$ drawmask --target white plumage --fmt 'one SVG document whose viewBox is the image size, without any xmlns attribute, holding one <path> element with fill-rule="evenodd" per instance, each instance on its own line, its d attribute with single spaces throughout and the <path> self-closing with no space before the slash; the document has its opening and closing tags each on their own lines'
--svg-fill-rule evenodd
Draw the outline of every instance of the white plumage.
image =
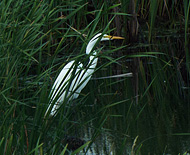
<svg viewBox="0 0 190 155">
<path fill-rule="evenodd" d="M 79 62 L 77 65 L 75 61 L 73 61 L 69 62 L 61 71 L 54 83 L 50 94 L 50 103 L 45 115 L 51 110 L 50 114 L 51 116 L 55 115 L 58 109 L 65 99 L 67 102 L 73 99 L 78 97 L 81 91 L 86 85 L 89 81 L 96 67 L 98 60 L 97 56 L 97 52 L 94 50 L 93 52 L 92 50 L 99 38 L 101 41 L 113 39 L 125 39 L 121 37 L 120 37 L 105 35 L 107 34 L 102 35 L 100 32 L 99 34 L 95 35 L 89 42 L 86 49 L 86 55 L 90 54 L 89 61 L 89 62 L 86 68 L 84 68 L 82 63 Z"/>
</svg>

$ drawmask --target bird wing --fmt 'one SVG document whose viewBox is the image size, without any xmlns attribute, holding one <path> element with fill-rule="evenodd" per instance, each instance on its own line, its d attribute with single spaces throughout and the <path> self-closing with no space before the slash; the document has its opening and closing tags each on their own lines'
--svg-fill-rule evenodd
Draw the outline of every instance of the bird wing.
<svg viewBox="0 0 190 155">
<path fill-rule="evenodd" d="M 71 99 L 77 98 L 82 90 L 87 84 L 89 81 L 91 77 L 94 72 L 95 68 L 97 64 L 98 59 L 95 56 L 95 59 L 93 55 L 92 57 L 91 55 L 90 60 L 87 66 L 83 67 L 83 66 L 80 62 L 75 73 L 75 77 L 71 84 L 70 91 L 70 92 L 74 92 L 71 97 L 73 98 Z"/>
<path fill-rule="evenodd" d="M 52 107 L 50 115 L 54 115 L 57 110 L 60 106 L 61 103 L 63 103 L 63 101 L 67 101 L 66 102 L 72 99 L 77 98 L 84 87 L 86 86 L 90 79 L 94 71 L 94 67 L 93 65 L 88 66 L 86 69 L 84 69 L 82 63 L 79 63 L 76 67 L 76 65 L 75 61 L 71 61 L 63 68 L 58 76 L 55 81 L 52 88 L 50 95 L 50 104 L 46 112 L 47 113 L 51 107 Z M 92 67 L 93 66 L 93 68 L 89 68 Z"/>
<path fill-rule="evenodd" d="M 51 107 L 52 107 L 50 115 L 54 115 L 57 110 L 60 106 L 60 103 L 62 103 L 66 97 L 66 95 L 65 97 L 67 91 L 66 91 L 68 83 L 74 69 L 75 61 L 72 61 L 68 63 L 61 71 L 57 77 L 54 83 L 50 93 L 50 104 L 46 112 L 47 113 Z"/>
</svg>

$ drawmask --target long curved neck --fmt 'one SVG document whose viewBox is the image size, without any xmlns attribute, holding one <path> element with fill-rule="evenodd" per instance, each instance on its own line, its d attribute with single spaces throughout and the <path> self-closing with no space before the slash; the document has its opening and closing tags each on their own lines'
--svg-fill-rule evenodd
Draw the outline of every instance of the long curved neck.
<svg viewBox="0 0 190 155">
<path fill-rule="evenodd" d="M 90 54 L 92 52 L 94 53 L 94 51 L 93 51 L 92 50 L 96 43 L 98 39 L 96 39 L 92 40 L 94 39 L 90 40 L 90 41 L 87 46 L 86 49 L 86 54 Z M 93 55 L 94 55 L 94 54 L 93 54 Z"/>
<path fill-rule="evenodd" d="M 95 51 L 94 50 L 92 56 L 89 57 L 89 61 L 88 65 L 90 66 L 90 69 L 95 69 L 96 66 L 98 61 L 97 52 Z"/>
<path fill-rule="evenodd" d="M 89 57 L 89 61 L 87 66 L 87 70 L 85 70 L 89 73 L 88 74 L 92 75 L 93 74 L 98 62 L 97 52 L 95 51 L 93 51 L 93 54 Z"/>
<path fill-rule="evenodd" d="M 86 48 L 86 53 L 87 55 L 90 54 L 88 66 L 88 72 L 94 72 L 96 66 L 98 61 L 97 54 L 98 53 L 94 50 L 95 51 L 92 51 L 98 39 L 98 38 L 93 39 L 95 38 L 91 39 Z"/>
</svg>

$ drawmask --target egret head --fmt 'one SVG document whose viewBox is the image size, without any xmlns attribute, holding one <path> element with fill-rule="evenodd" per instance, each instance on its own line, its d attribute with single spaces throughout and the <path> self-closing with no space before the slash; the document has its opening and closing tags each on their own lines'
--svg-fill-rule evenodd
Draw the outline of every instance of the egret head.
<svg viewBox="0 0 190 155">
<path fill-rule="evenodd" d="M 86 49 L 86 54 L 90 54 L 90 53 L 92 50 L 97 41 L 100 39 L 100 41 L 103 41 L 117 39 L 125 39 L 123 37 L 113 36 L 112 36 L 105 34 L 102 35 L 102 33 L 99 33 L 93 37 L 89 42 Z"/>
</svg>

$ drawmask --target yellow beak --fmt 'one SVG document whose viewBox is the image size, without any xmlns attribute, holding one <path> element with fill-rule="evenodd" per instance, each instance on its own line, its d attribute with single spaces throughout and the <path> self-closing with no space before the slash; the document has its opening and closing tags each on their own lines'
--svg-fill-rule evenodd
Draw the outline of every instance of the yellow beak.
<svg viewBox="0 0 190 155">
<path fill-rule="evenodd" d="M 125 38 L 117 36 L 113 36 L 108 35 L 104 36 L 104 38 L 115 39 L 125 39 Z"/>
</svg>

